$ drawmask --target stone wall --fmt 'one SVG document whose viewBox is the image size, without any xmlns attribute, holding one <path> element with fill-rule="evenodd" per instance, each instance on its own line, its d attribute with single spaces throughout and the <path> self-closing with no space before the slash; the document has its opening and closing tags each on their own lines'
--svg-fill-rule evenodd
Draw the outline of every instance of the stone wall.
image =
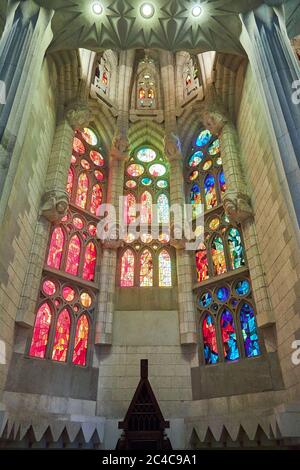
<svg viewBox="0 0 300 470">
<path fill-rule="evenodd" d="M 290 390 L 290 399 L 299 399 L 300 381 L 300 367 L 292 364 L 292 342 L 296 339 L 300 339 L 300 255 L 290 216 L 287 209 L 284 197 L 282 183 L 284 176 L 276 167 L 274 154 L 262 103 L 258 99 L 256 81 L 249 67 L 246 74 L 244 88 L 237 123 L 241 147 L 241 156 L 249 188 L 255 219 L 258 245 L 265 274 L 269 296 L 276 323 L 278 354 L 281 365 L 285 387 Z"/>
<path fill-rule="evenodd" d="M 45 59 L 41 73 L 38 86 L 35 93 L 28 122 L 23 124 L 27 126 L 26 138 L 23 145 L 22 154 L 14 180 L 1 231 L 0 246 L 0 258 L 1 262 L 0 273 L 0 340 L 2 341 L 0 351 L 0 391 L 4 385 L 8 366 L 13 347 L 15 328 L 15 320 L 23 285 L 40 205 L 40 200 L 44 189 L 46 172 L 55 128 L 55 84 L 51 82 L 49 70 L 50 64 Z"/>
</svg>

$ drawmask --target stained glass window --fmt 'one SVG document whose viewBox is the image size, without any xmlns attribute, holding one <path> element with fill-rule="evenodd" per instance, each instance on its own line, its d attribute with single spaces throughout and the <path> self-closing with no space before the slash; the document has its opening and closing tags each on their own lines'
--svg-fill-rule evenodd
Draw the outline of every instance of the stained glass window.
<svg viewBox="0 0 300 470">
<path fill-rule="evenodd" d="M 81 245 L 79 237 L 75 234 L 71 239 L 69 245 L 67 256 L 66 268 L 65 271 L 70 274 L 77 276 L 79 267 L 80 257 Z"/>
<path fill-rule="evenodd" d="M 221 330 L 223 346 L 224 353 L 224 357 L 226 361 L 234 361 L 239 359 L 239 350 L 238 350 L 236 334 L 233 316 L 229 309 L 224 308 L 221 317 Z"/>
<path fill-rule="evenodd" d="M 212 135 L 209 130 L 203 130 L 199 135 L 196 141 L 196 145 L 199 147 L 201 147 L 207 145 L 210 141 L 212 137 Z"/>
<path fill-rule="evenodd" d="M 153 261 L 152 256 L 149 250 L 144 250 L 141 255 L 140 260 L 140 286 L 143 287 L 152 287 L 153 285 Z"/>
<path fill-rule="evenodd" d="M 61 262 L 64 244 L 65 240 L 63 231 L 61 227 L 56 227 L 53 231 L 50 242 L 49 255 L 48 253 L 47 265 L 52 268 L 56 269 L 60 269 Z"/>
<path fill-rule="evenodd" d="M 87 204 L 87 198 L 89 186 L 89 182 L 88 177 L 85 172 L 80 174 L 78 181 L 76 198 L 76 202 L 75 202 L 77 206 L 83 209 L 85 209 Z"/>
<path fill-rule="evenodd" d="M 95 245 L 92 241 L 87 246 L 85 252 L 84 262 L 83 273 L 83 279 L 91 281 L 94 281 L 96 264 L 97 253 Z"/>
<path fill-rule="evenodd" d="M 92 130 L 88 128 L 84 128 L 82 132 L 82 136 L 87 143 L 92 146 L 96 146 L 98 142 L 97 136 L 96 135 Z"/>
<path fill-rule="evenodd" d="M 200 250 L 196 252 L 196 260 L 197 274 L 198 282 L 201 282 L 209 278 L 208 264 L 207 251 L 205 245 L 202 245 L 202 247 L 200 247 Z"/>
<path fill-rule="evenodd" d="M 135 257 L 132 251 L 133 250 L 127 249 L 124 253 L 121 260 L 121 287 L 133 287 L 134 285 L 134 279 L 135 261 Z"/>
<path fill-rule="evenodd" d="M 136 218 L 136 200 L 135 196 L 131 193 L 130 193 L 126 195 L 125 200 L 125 214 L 124 212 L 125 224 L 131 225 L 130 224 L 135 222 Z"/>
<path fill-rule="evenodd" d="M 156 153 L 154 150 L 147 147 L 144 147 L 138 151 L 137 156 L 138 160 L 139 160 L 144 163 L 148 163 L 151 162 L 156 159 Z"/>
<path fill-rule="evenodd" d="M 164 165 L 158 164 L 154 164 L 149 167 L 149 172 L 151 176 L 156 177 L 160 177 L 166 174 L 166 169 Z"/>
<path fill-rule="evenodd" d="M 231 265 L 232 269 L 237 269 L 245 265 L 244 251 L 243 248 L 241 237 L 239 232 L 240 231 L 235 228 L 231 228 L 229 231 L 228 238 L 228 242 L 231 260 Z"/>
<path fill-rule="evenodd" d="M 158 222 L 164 224 L 168 224 L 170 219 L 169 202 L 168 197 L 164 194 L 160 194 L 157 201 L 158 211 Z"/>
<path fill-rule="evenodd" d="M 225 178 L 223 170 L 222 172 L 220 172 L 219 176 L 219 180 L 221 195 L 223 197 L 226 191 L 226 185 Z"/>
<path fill-rule="evenodd" d="M 204 350 L 204 356 L 206 364 L 216 364 L 219 360 L 218 348 L 217 345 L 216 330 L 213 318 L 210 314 L 206 314 L 203 320 L 202 327 L 202 331 Z"/>
<path fill-rule="evenodd" d="M 59 315 L 57 321 L 55 335 L 52 357 L 53 360 L 61 362 L 65 362 L 66 361 L 69 343 L 70 333 L 70 316 L 68 310 L 64 309 Z"/>
<path fill-rule="evenodd" d="M 137 177 L 141 176 L 144 172 L 144 168 L 142 165 L 138 164 L 132 164 L 127 168 L 127 172 L 129 176 L 133 177 Z"/>
<path fill-rule="evenodd" d="M 258 338 L 256 321 L 254 311 L 252 307 L 248 303 L 244 303 L 241 308 L 240 313 L 240 318 L 242 334 L 243 338 L 246 357 L 254 357 L 260 355 L 260 348 Z"/>
<path fill-rule="evenodd" d="M 51 311 L 50 307 L 48 303 L 43 303 L 39 308 L 37 312 L 35 322 L 31 344 L 29 354 L 31 356 L 39 358 L 44 358 L 45 356 L 48 339 L 51 322 Z"/>
<path fill-rule="evenodd" d="M 214 271 L 214 275 L 219 275 L 225 273 L 227 269 L 226 268 L 226 263 L 224 249 L 223 241 L 221 237 L 217 236 L 213 239 L 211 252 Z"/>
<path fill-rule="evenodd" d="M 159 255 L 159 286 L 162 287 L 171 287 L 172 285 L 172 276 L 171 263 L 171 259 L 169 253 L 165 250 L 163 250 Z"/>
<path fill-rule="evenodd" d="M 82 315 L 77 322 L 75 337 L 73 357 L 73 363 L 77 365 L 84 366 L 86 365 L 86 360 L 88 343 L 89 329 L 89 324 L 86 315 Z"/>
<path fill-rule="evenodd" d="M 145 191 L 141 196 L 141 223 L 150 225 L 152 222 L 152 198 L 151 194 L 147 191 Z"/>
<path fill-rule="evenodd" d="M 74 179 L 74 173 L 71 167 L 68 172 L 68 178 L 67 185 L 66 189 L 69 195 L 71 195 L 73 187 Z"/>
<path fill-rule="evenodd" d="M 207 210 L 214 208 L 217 204 L 217 197 L 215 185 L 215 181 L 214 177 L 210 174 L 208 175 L 207 175 L 204 181 L 205 196 L 206 202 L 206 206 Z"/>
<path fill-rule="evenodd" d="M 191 198 L 192 210 L 192 215 L 193 219 L 197 218 L 198 214 L 199 216 L 201 212 L 201 202 L 202 204 L 201 195 L 201 191 L 198 185 L 199 184 L 194 184 L 191 189 L 190 200 Z"/>
<path fill-rule="evenodd" d="M 84 154 L 85 152 L 85 147 L 81 140 L 79 138 L 75 137 L 73 143 L 73 148 L 74 152 L 78 153 L 79 154 Z"/>
<path fill-rule="evenodd" d="M 93 214 L 97 215 L 97 211 L 101 204 L 102 200 L 102 190 L 100 185 L 98 184 L 97 184 L 93 186 L 90 207 L 90 212 Z"/>
</svg>

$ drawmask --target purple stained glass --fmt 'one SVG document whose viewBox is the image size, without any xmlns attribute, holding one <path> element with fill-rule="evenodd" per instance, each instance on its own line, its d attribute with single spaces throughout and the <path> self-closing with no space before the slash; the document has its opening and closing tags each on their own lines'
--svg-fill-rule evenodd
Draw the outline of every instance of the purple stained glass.
<svg viewBox="0 0 300 470">
<path fill-rule="evenodd" d="M 254 312 L 253 308 L 247 303 L 244 303 L 241 308 L 240 313 L 240 317 L 241 327 L 244 343 L 245 353 L 247 357 L 253 357 L 261 355 L 260 348 L 258 338 L 257 330 L 257 326 Z"/>
<path fill-rule="evenodd" d="M 236 333 L 235 329 L 234 320 L 231 312 L 226 308 L 222 311 L 221 320 L 221 330 L 223 346 L 223 349 L 225 361 L 234 361 L 239 359 L 239 353 L 237 343 Z"/>
</svg>

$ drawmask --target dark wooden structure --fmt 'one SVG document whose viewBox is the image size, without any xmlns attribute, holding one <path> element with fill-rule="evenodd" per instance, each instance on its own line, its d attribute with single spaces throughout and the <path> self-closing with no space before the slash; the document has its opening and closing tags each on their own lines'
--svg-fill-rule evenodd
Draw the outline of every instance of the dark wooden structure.
<svg viewBox="0 0 300 470">
<path fill-rule="evenodd" d="M 118 442 L 116 449 L 121 450 L 172 450 L 171 444 L 165 433 L 165 429 L 169 427 L 169 422 L 165 421 L 148 379 L 148 360 L 141 360 L 141 378 L 128 410 L 123 422 L 119 422 L 119 428 L 124 430 L 122 435 Z"/>
</svg>

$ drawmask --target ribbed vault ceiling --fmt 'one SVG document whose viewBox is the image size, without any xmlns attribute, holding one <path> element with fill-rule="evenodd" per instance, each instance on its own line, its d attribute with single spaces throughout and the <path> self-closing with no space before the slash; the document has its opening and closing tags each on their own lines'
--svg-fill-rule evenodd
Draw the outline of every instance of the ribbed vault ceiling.
<svg viewBox="0 0 300 470">
<path fill-rule="evenodd" d="M 156 48 L 171 50 L 193 50 L 199 52 L 214 50 L 222 52 L 244 53 L 238 39 L 241 29 L 239 13 L 249 11 L 264 2 L 260 0 L 200 0 L 204 11 L 199 18 L 194 18 L 191 12 L 193 6 L 199 0 L 149 0 L 155 7 L 155 15 L 150 19 L 143 18 L 140 13 L 140 6 L 147 0 L 100 0 L 104 8 L 103 14 L 98 16 L 93 13 L 91 7 L 94 0 L 34 0 L 39 4 L 55 10 L 52 25 L 54 36 L 50 49 L 57 50 L 80 47 L 95 50 L 107 49 Z M 284 0 L 286 7 L 288 31 L 291 37 L 300 33 L 300 9 L 299 0 Z M 7 0 L 0 0 L 0 34 L 3 27 Z M 280 0 L 265 0 L 270 4 L 280 3 Z"/>
</svg>

